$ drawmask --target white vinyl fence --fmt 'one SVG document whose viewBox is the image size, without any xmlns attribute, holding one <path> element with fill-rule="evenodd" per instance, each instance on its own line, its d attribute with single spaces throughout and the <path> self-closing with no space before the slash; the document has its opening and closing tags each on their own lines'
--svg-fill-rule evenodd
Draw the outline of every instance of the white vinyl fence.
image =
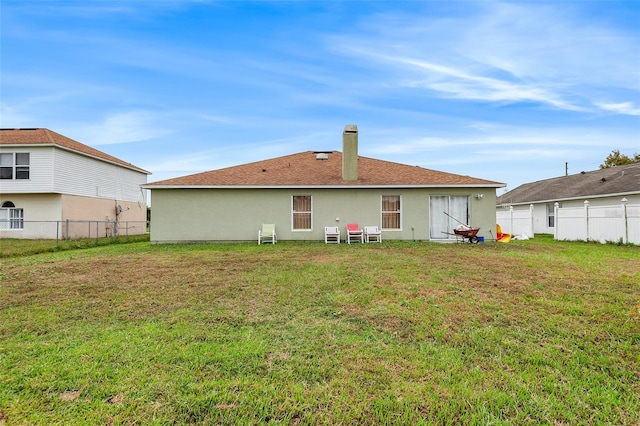
<svg viewBox="0 0 640 426">
<path fill-rule="evenodd" d="M 555 231 L 554 238 L 558 240 L 574 240 L 597 241 L 601 243 L 618 242 L 640 245 L 640 205 L 629 205 L 624 197 L 619 205 L 597 206 L 590 206 L 589 201 L 584 201 L 583 207 L 559 207 L 559 203 L 555 203 Z"/>
<path fill-rule="evenodd" d="M 500 210 L 496 211 L 496 219 L 501 228 L 503 233 L 514 235 L 526 236 L 530 238 L 534 238 L 534 222 L 533 211 L 534 207 L 532 204 L 528 210 L 514 210 L 511 205 L 508 210 Z"/>
</svg>

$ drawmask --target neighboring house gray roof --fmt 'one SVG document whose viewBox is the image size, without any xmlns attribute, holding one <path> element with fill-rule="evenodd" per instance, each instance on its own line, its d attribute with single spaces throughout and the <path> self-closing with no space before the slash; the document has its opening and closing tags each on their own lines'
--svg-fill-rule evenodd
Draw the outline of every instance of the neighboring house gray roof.
<svg viewBox="0 0 640 426">
<path fill-rule="evenodd" d="M 640 194 L 640 162 L 614 167 L 543 180 L 524 184 L 498 197 L 497 205 L 512 204 L 520 204 L 540 202 L 547 202 L 580 198 L 584 198 L 634 194 Z"/>
</svg>

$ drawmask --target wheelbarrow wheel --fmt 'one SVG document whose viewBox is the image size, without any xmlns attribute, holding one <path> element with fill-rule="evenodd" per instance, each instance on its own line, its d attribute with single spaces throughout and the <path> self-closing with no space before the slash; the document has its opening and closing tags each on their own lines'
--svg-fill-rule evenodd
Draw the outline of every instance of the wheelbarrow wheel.
<svg viewBox="0 0 640 426">
<path fill-rule="evenodd" d="M 479 238 L 476 236 L 474 236 L 469 239 L 470 244 L 471 243 L 476 244 L 479 242 Z"/>
</svg>

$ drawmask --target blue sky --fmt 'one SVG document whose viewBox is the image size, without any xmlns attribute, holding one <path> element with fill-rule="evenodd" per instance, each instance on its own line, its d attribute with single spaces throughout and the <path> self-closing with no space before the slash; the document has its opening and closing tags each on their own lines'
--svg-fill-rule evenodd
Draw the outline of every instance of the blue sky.
<svg viewBox="0 0 640 426">
<path fill-rule="evenodd" d="M 504 182 L 510 190 L 523 183 L 563 175 L 567 161 L 570 174 L 596 169 L 614 148 L 629 156 L 640 152 L 640 1 L 344 1 L 340 2 L 266 1 L 49 1 L 1 0 L 0 127 L 45 127 L 123 159 L 152 172 L 149 182 L 310 150 L 341 150 L 344 124 L 359 125 L 359 155 Z"/>
</svg>

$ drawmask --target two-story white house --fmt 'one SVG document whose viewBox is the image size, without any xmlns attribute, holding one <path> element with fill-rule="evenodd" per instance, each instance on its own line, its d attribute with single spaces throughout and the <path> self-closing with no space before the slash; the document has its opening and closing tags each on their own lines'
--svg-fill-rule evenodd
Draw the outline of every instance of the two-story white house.
<svg viewBox="0 0 640 426">
<path fill-rule="evenodd" d="M 0 238 L 74 238 L 108 236 L 115 232 L 131 234 L 145 233 L 147 206 L 145 192 L 140 186 L 146 183 L 149 172 L 129 163 L 45 128 L 0 129 Z"/>
</svg>

